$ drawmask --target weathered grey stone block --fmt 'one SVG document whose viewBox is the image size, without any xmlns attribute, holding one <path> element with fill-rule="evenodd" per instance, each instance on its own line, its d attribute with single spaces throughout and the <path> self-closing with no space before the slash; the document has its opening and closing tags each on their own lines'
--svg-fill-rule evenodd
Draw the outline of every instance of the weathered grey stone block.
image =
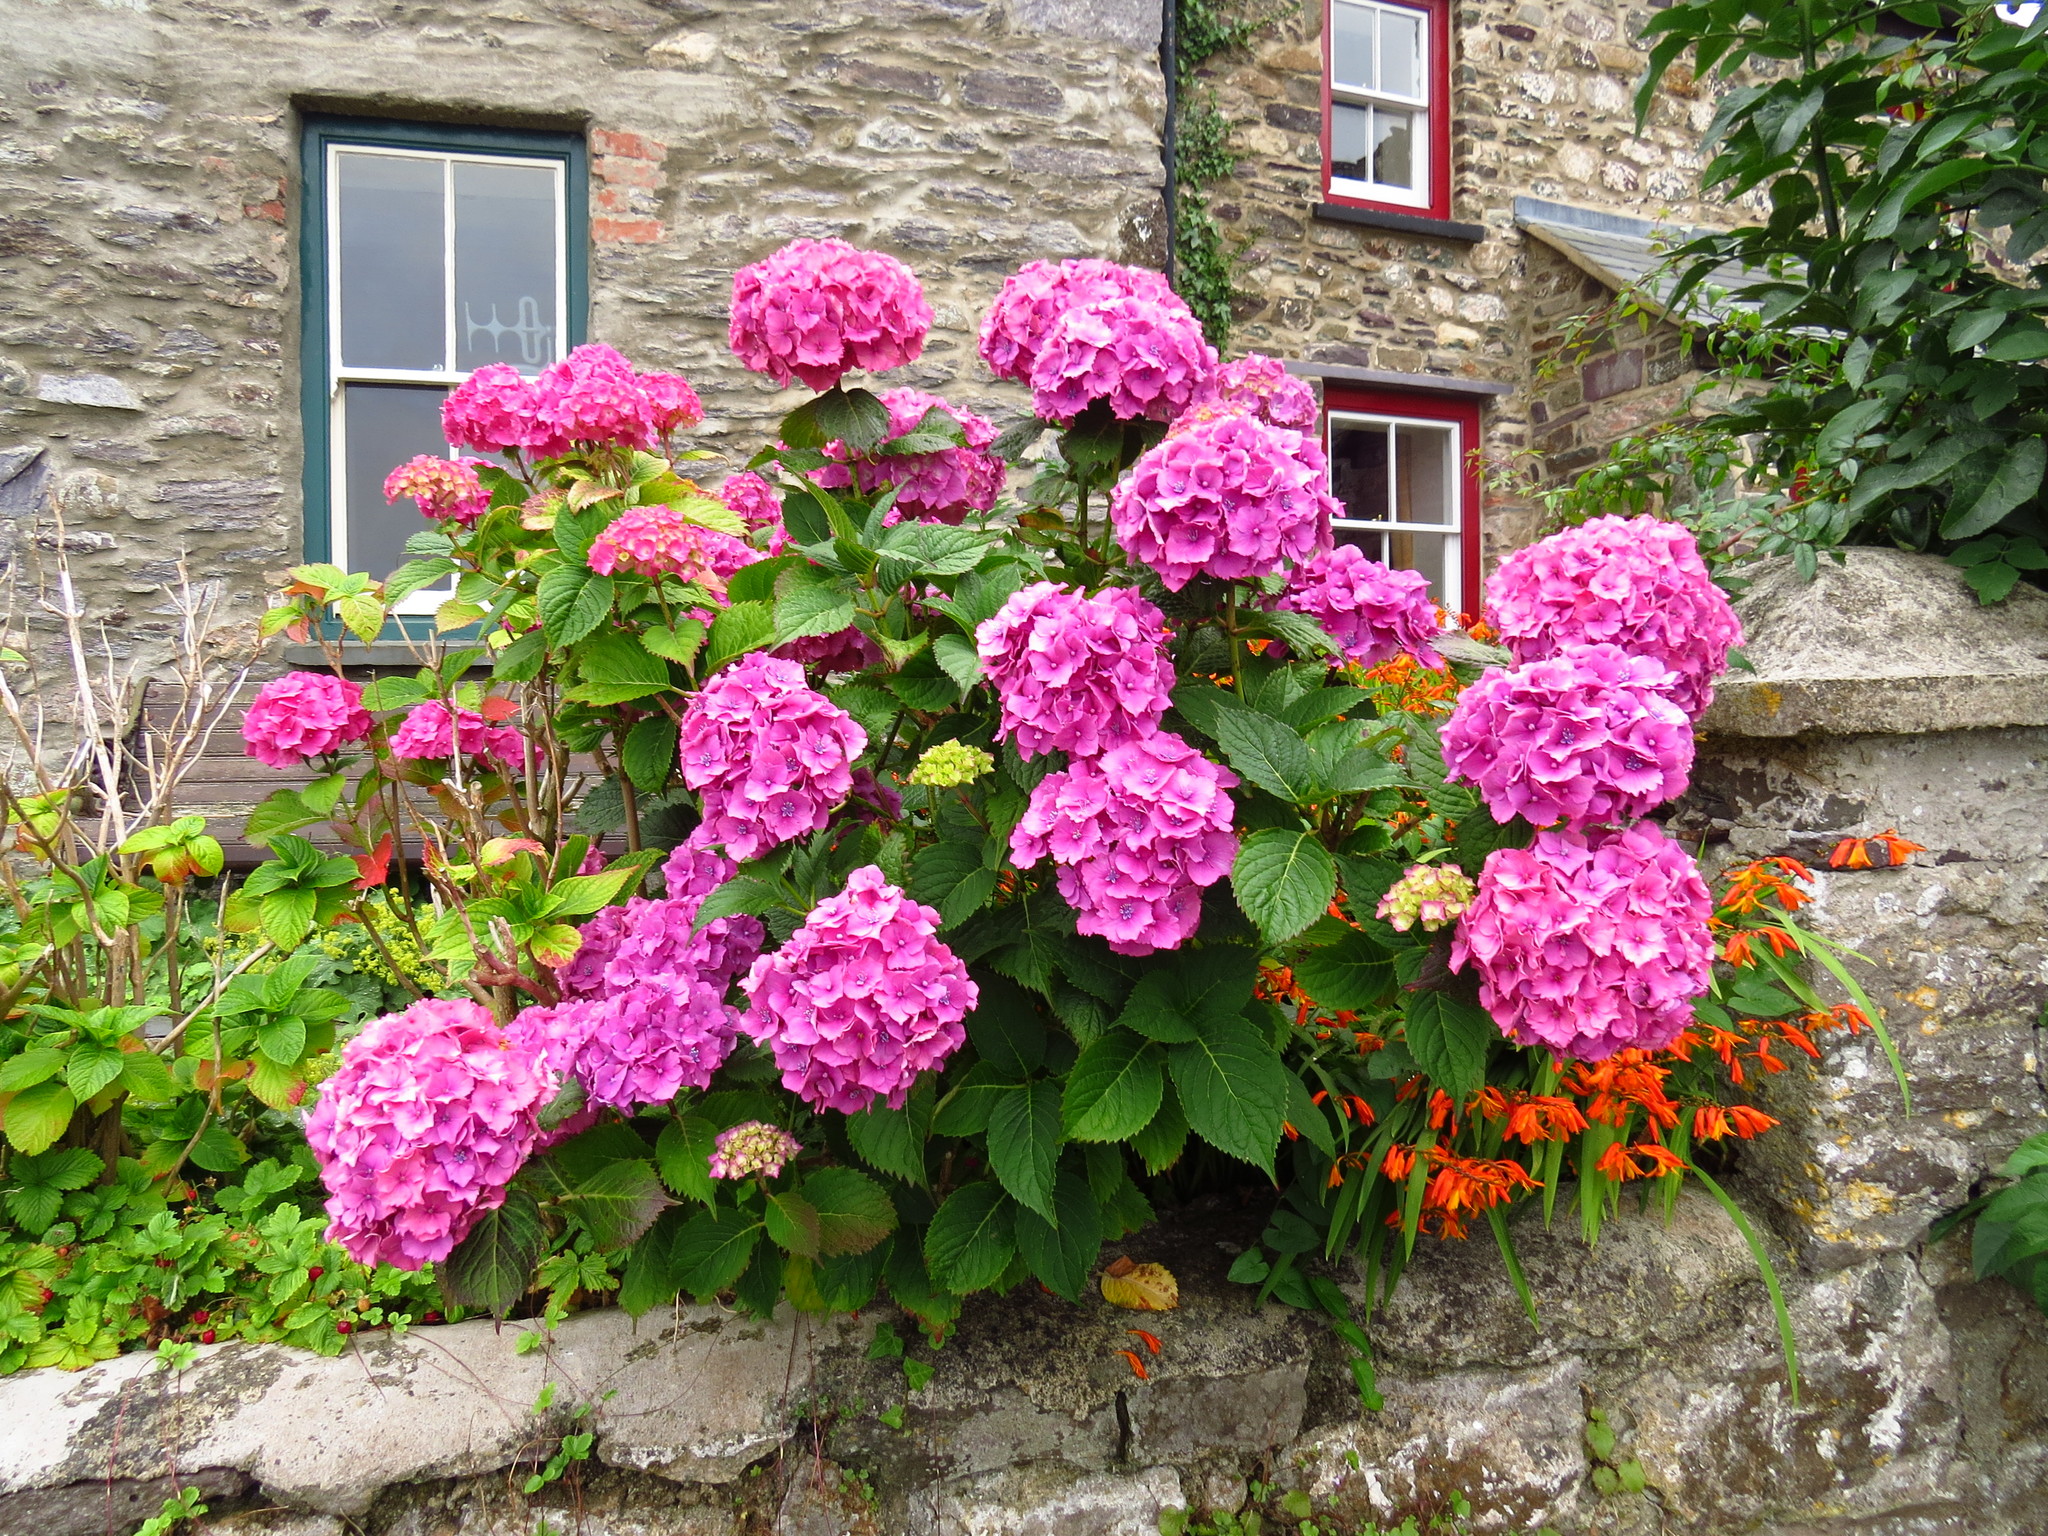
<svg viewBox="0 0 2048 1536">
<path fill-rule="evenodd" d="M 138 411 L 144 409 L 143 403 L 126 383 L 109 375 L 94 373 L 43 374 L 37 382 L 36 398 L 46 403 Z"/>
</svg>

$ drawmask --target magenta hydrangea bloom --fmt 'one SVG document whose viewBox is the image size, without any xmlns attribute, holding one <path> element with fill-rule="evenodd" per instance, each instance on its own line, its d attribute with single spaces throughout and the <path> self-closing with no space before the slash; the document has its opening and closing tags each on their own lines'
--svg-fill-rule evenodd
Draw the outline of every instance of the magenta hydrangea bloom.
<svg viewBox="0 0 2048 1536">
<path fill-rule="evenodd" d="M 1728 650 L 1742 642 L 1741 625 L 1725 595 L 1713 584 L 1690 530 L 1648 516 L 1626 519 L 1610 515 L 1567 529 L 1508 556 L 1488 587 L 1486 616 L 1518 662 L 1542 658 L 1569 644 L 1613 644 L 1628 652 L 1653 657 L 1678 675 L 1673 698 L 1695 720 L 1713 701 L 1713 682 L 1726 668 Z"/>
<path fill-rule="evenodd" d="M 471 460 L 448 460 L 429 455 L 418 455 L 393 470 L 384 482 L 383 491 L 388 504 L 404 496 L 412 497 L 423 515 L 433 519 L 451 521 L 465 527 L 473 526 L 489 508 L 490 496 L 481 485 Z"/>
<path fill-rule="evenodd" d="M 1010 836 L 1011 852 L 1020 869 L 1051 855 L 1061 896 L 1079 913 L 1078 932 L 1103 936 L 1116 952 L 1136 956 L 1179 947 L 1200 925 L 1201 890 L 1229 873 L 1237 848 L 1229 790 L 1240 780 L 1170 732 L 1156 732 L 1048 776 L 1033 791 L 1025 814 Z"/>
<path fill-rule="evenodd" d="M 829 390 L 850 368 L 882 373 L 918 358 L 934 317 L 915 275 L 904 263 L 884 253 L 860 250 L 841 240 L 796 240 L 764 260 L 741 269 L 734 274 L 729 337 L 730 348 L 748 369 L 766 374 L 784 388 L 797 378 L 814 390 Z"/>
<path fill-rule="evenodd" d="M 368 735 L 373 719 L 361 704 L 363 689 L 353 681 L 310 672 L 292 672 L 263 684 L 245 712 L 241 729 L 247 755 L 273 767 L 286 768 L 335 751 Z"/>
<path fill-rule="evenodd" d="M 738 1011 L 725 1003 L 721 992 L 685 974 L 656 974 L 606 991 L 602 996 L 524 1010 L 514 1019 L 510 1032 L 515 1040 L 543 1055 L 549 1066 L 580 1082 L 588 1104 L 630 1112 L 637 1106 L 667 1104 L 684 1087 L 705 1088 L 730 1051 L 737 1032 Z"/>
<path fill-rule="evenodd" d="M 651 449 L 657 438 L 653 403 L 629 362 L 611 347 L 598 343 L 589 343 L 573 348 L 563 360 L 543 370 L 534 386 L 534 420 L 527 444 L 538 456 L 557 457 L 579 446 Z"/>
<path fill-rule="evenodd" d="M 780 526 L 782 513 L 780 494 L 772 484 L 761 475 L 747 470 L 730 474 L 712 494 L 751 526 Z"/>
<path fill-rule="evenodd" d="M 742 915 L 716 919 L 699 929 L 693 924 L 704 897 L 736 872 L 734 861 L 692 839 L 673 851 L 664 866 L 668 895 L 663 899 L 630 898 L 625 904 L 604 908 L 582 926 L 582 947 L 555 976 L 566 998 L 595 998 L 652 976 L 693 976 L 720 997 L 760 952 L 766 934 L 758 918 Z"/>
<path fill-rule="evenodd" d="M 887 883 L 878 867 L 854 869 L 843 892 L 818 904 L 783 949 L 757 959 L 742 987 L 751 1002 L 741 1028 L 771 1051 L 785 1088 L 816 1108 L 858 1113 L 879 1099 L 901 1109 L 918 1074 L 941 1067 L 964 1040 L 963 1019 L 978 1002 L 978 989 L 957 957 L 937 936 L 939 915 Z"/>
<path fill-rule="evenodd" d="M 1537 826 L 1562 824 L 1575 829 L 1632 819 L 1685 791 L 1695 752 L 1691 722 L 1670 697 L 1676 679 L 1660 662 L 1607 645 L 1572 645 L 1547 658 L 1509 669 L 1491 669 L 1461 694 L 1440 735 L 1448 775 L 1475 786 L 1496 821 L 1519 815 Z"/>
<path fill-rule="evenodd" d="M 586 560 L 592 570 L 604 575 L 626 570 L 652 578 L 671 576 L 697 584 L 720 595 L 733 572 L 763 557 L 760 551 L 732 535 L 688 521 L 674 505 L 659 503 L 631 508 L 619 514 L 591 543 Z"/>
<path fill-rule="evenodd" d="M 979 353 L 997 377 L 1028 384 L 1046 335 L 1065 312 L 1077 304 L 1104 297 L 1141 297 L 1161 306 L 1187 308 L 1160 273 L 1092 258 L 1055 262 L 1032 261 L 1006 279 L 979 331 Z"/>
<path fill-rule="evenodd" d="M 647 402 L 649 419 L 657 435 L 664 438 L 701 422 L 705 414 L 699 395 L 688 382 L 678 375 L 657 371 L 639 375 L 639 384 Z"/>
<path fill-rule="evenodd" d="M 1438 669 L 1444 662 L 1432 646 L 1443 627 L 1428 590 L 1428 578 L 1417 571 L 1394 570 L 1370 558 L 1355 545 L 1338 545 L 1296 566 L 1282 592 L 1270 600 L 1270 606 L 1312 617 L 1341 646 L 1343 659 L 1369 668 L 1403 654 L 1411 655 L 1424 666 Z"/>
<path fill-rule="evenodd" d="M 476 370 L 444 399 L 442 410 L 443 431 L 450 443 L 499 455 L 531 445 L 538 403 L 533 384 L 509 364 L 491 363 Z"/>
<path fill-rule="evenodd" d="M 881 660 L 881 652 L 872 639 L 857 627 L 850 626 L 827 635 L 800 637 L 775 649 L 775 656 L 795 662 L 810 672 L 821 675 L 856 672 L 874 665 Z"/>
<path fill-rule="evenodd" d="M 1270 425 L 1308 434 L 1319 431 L 1320 412 L 1313 387 L 1305 380 L 1289 374 L 1280 360 L 1257 352 L 1224 364 L 1214 372 L 1202 396 L 1202 401 L 1249 414 Z"/>
<path fill-rule="evenodd" d="M 390 738 L 390 750 L 395 757 L 419 760 L 440 760 L 456 755 L 455 729 L 451 725 L 449 705 L 440 701 L 430 701 L 414 707 Z M 524 738 L 515 727 L 493 725 L 477 712 L 465 709 L 455 712 L 459 721 L 460 749 L 463 755 L 494 759 L 509 766 L 523 762 Z"/>
<path fill-rule="evenodd" d="M 1165 648 L 1170 637 L 1160 611 L 1132 588 L 1109 588 L 1092 597 L 1047 581 L 1015 592 L 995 615 L 978 627 L 976 638 L 985 676 L 996 692 L 1002 709 L 998 737 L 1011 739 L 1025 759 L 1056 749 L 1084 758 L 1154 730 L 1170 703 L 1175 671 Z"/>
<path fill-rule="evenodd" d="M 936 424 L 944 425 L 948 417 L 959 425 L 966 446 L 846 463 L 851 456 L 842 441 L 833 441 L 823 450 L 832 462 L 813 472 L 816 483 L 831 489 L 857 482 L 861 493 L 869 496 L 894 485 L 899 493 L 885 521 L 892 525 L 904 517 L 958 524 L 969 511 L 992 508 L 1003 487 L 1006 471 L 1002 460 L 988 449 L 998 435 L 994 425 L 972 410 L 950 404 L 938 396 L 908 388 L 881 391 L 878 397 L 889 412 L 890 427 L 884 441 L 893 441 L 914 429 L 934 408 L 942 413 Z"/>
<path fill-rule="evenodd" d="M 1204 338 L 1200 322 L 1178 301 L 1171 305 L 1146 296 L 1115 294 L 1076 304 L 1055 320 L 1037 352 L 1030 379 L 1035 413 L 1048 422 L 1069 423 L 1096 401 L 1104 401 L 1117 418 L 1170 422 L 1196 400 L 1216 364 L 1216 354 Z"/>
<path fill-rule="evenodd" d="M 700 792 L 704 820 L 697 836 L 706 844 L 720 844 L 735 859 L 752 859 L 770 847 L 823 828 L 852 789 L 851 765 L 867 745 L 867 733 L 844 712 L 806 685 L 801 665 L 755 651 L 719 672 L 691 698 L 680 729 L 679 760 L 685 785 Z"/>
<path fill-rule="evenodd" d="M 710 1177 L 717 1179 L 736 1180 L 758 1177 L 772 1179 L 780 1175 L 786 1163 L 801 1152 L 801 1143 L 787 1131 L 766 1122 L 750 1121 L 733 1126 L 716 1137 L 708 1162 Z"/>
<path fill-rule="evenodd" d="M 322 1084 L 304 1130 L 328 1192 L 329 1237 L 359 1263 L 411 1270 L 444 1259 L 462 1241 L 479 1215 L 502 1204 L 508 1184 L 537 1143 L 539 1110 L 553 1094 L 553 1083 L 528 1051 L 514 1047 L 484 1008 L 468 1000 L 425 999 L 398 1013 L 375 1020 L 343 1048 L 339 1070 Z"/>
<path fill-rule="evenodd" d="M 1545 830 L 1528 849 L 1499 849 L 1485 859 L 1473 904 L 1460 919 L 1452 955 L 1453 968 L 1477 965 L 1482 1001 L 1506 1036 L 1571 1059 L 1597 1061 L 1624 1049 L 1658 1050 L 1671 1044 L 1692 1020 L 1692 1003 L 1708 989 L 1715 949 L 1708 927 L 1713 902 L 1691 856 L 1652 822 L 1621 830 L 1589 834 Z"/>
<path fill-rule="evenodd" d="M 1175 432 L 1141 456 L 1111 496 L 1111 517 L 1117 540 L 1128 553 L 1156 569 L 1169 590 L 1180 590 L 1198 573 L 1228 580 L 1274 575 L 1289 563 L 1300 564 L 1331 547 L 1331 519 L 1337 509 L 1314 462 L 1304 455 L 1303 435 L 1239 414 L 1224 414 Z"/>
</svg>

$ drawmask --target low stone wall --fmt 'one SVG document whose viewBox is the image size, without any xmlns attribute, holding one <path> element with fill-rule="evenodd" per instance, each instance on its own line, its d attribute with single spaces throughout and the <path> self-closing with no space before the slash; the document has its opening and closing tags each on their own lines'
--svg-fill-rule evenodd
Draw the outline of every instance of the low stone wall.
<svg viewBox="0 0 2048 1536">
<path fill-rule="evenodd" d="M 2038 1536 L 2048 1529 L 2048 1322 L 2010 1285 L 1971 1280 L 1963 1238 L 1928 1247 L 1926 1221 L 1967 1198 L 2017 1141 L 2048 1126 L 2039 1027 L 2048 976 L 2048 595 L 1982 610 L 1949 568 L 1919 557 L 1858 550 L 1811 585 L 1767 567 L 1744 602 L 1757 672 L 1731 681 L 1707 721 L 1695 789 L 1673 821 L 1721 861 L 1788 852 L 1819 868 L 1810 921 L 1863 954 L 1863 981 L 1888 1016 L 1915 1094 L 1910 1115 L 1872 1038 L 1829 1039 L 1822 1063 L 1766 1081 L 1757 1095 L 1786 1125 L 1746 1151 L 1729 1185 L 1770 1247 L 1796 1331 L 1803 1392 L 1793 1401 L 1758 1268 L 1726 1215 L 1702 1193 L 1681 1197 L 1670 1221 L 1630 1209 L 1588 1250 L 1567 1214 L 1549 1234 L 1525 1207 L 1513 1235 L 1541 1309 L 1532 1327 L 1488 1243 L 1423 1243 L 1394 1298 L 1372 1317 L 1385 1410 L 1362 1415 L 1339 1351 L 1313 1318 L 1253 1301 L 1223 1273 L 1263 1222 L 1260 1209 L 1201 1208 L 1138 1235 L 1124 1251 L 1169 1264 L 1183 1283 L 1180 1311 L 1141 1317 L 1028 1289 L 972 1301 L 945 1348 L 911 1347 L 935 1374 L 912 1394 L 897 1361 L 866 1358 L 884 1309 L 857 1319 L 752 1321 L 711 1308 L 573 1317 L 544 1348 L 520 1352 L 527 1325 L 472 1323 L 363 1338 L 331 1361 L 275 1346 L 217 1345 L 175 1380 L 147 1356 L 0 1380 L 0 1534 L 87 1536 L 131 1531 L 176 1480 L 208 1490 L 207 1532 L 245 1536 L 534 1536 L 543 1519 L 564 1536 L 1150 1536 L 1164 1508 L 1238 1509 L 1258 1484 L 1309 1495 L 1323 1536 L 1470 1499 L 1481 1530 L 1583 1533 Z M 1892 827 L 1928 848 L 1906 868 L 1827 872 L 1830 845 Z M 520 1486 L 580 1422 L 597 1436 L 582 1476 L 524 1496 Z M 1638 1463 L 1644 1489 L 1608 1493 L 1585 1432 L 1596 1410 L 1617 1437 L 1606 1464 Z M 1120 1354 L 1136 1325 L 1161 1340 L 1140 1381 Z"/>
</svg>

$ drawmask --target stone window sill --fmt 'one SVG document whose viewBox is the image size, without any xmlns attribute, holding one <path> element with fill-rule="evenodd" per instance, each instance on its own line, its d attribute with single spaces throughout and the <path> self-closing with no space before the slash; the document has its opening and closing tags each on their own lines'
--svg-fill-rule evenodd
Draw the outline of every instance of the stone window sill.
<svg viewBox="0 0 2048 1536">
<path fill-rule="evenodd" d="M 1486 236 L 1487 230 L 1481 225 L 1411 214 L 1325 202 L 1312 206 L 1312 217 L 1320 221 L 1351 224 L 1406 234 L 1465 243 L 1480 243 Z"/>
</svg>

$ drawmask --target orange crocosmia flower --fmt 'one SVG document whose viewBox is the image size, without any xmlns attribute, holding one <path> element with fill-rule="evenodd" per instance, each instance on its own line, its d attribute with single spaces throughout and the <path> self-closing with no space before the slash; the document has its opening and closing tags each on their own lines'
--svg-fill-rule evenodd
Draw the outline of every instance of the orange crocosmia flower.
<svg viewBox="0 0 2048 1536">
<path fill-rule="evenodd" d="M 1729 1107 L 1727 1112 L 1737 1135 L 1743 1139 L 1749 1139 L 1773 1128 L 1780 1123 L 1777 1119 L 1748 1106 L 1736 1105 Z"/>
<path fill-rule="evenodd" d="M 1695 1109 L 1692 1131 L 1693 1138 L 1698 1141 L 1709 1142 L 1724 1138 L 1731 1133 L 1732 1127 L 1728 1110 L 1718 1105 L 1701 1105 Z"/>
<path fill-rule="evenodd" d="M 1831 851 L 1828 857 L 1830 867 L 1836 869 L 1868 869 L 1874 867 L 1869 853 L 1868 840 L 1855 838 L 1843 838 Z"/>
<path fill-rule="evenodd" d="M 1376 1115 L 1371 1105 L 1360 1096 L 1351 1095 L 1346 1097 L 1353 1116 L 1361 1126 L 1372 1126 L 1376 1120 Z"/>
<path fill-rule="evenodd" d="M 1140 1380 L 1149 1379 L 1147 1370 L 1141 1358 L 1133 1351 L 1125 1349 L 1116 1351 L 1126 1359 L 1133 1371 Z"/>
<path fill-rule="evenodd" d="M 1723 948 L 1723 958 L 1728 964 L 1743 968 L 1753 966 L 1756 962 L 1750 948 L 1756 936 L 1755 930 L 1742 930 L 1731 936 Z"/>
<path fill-rule="evenodd" d="M 1447 1121 L 1456 1120 L 1456 1101 L 1440 1089 L 1432 1090 L 1428 1111 L 1428 1123 L 1432 1129 L 1442 1129 Z"/>
<path fill-rule="evenodd" d="M 1618 1142 L 1604 1152 L 1595 1166 L 1601 1172 L 1619 1181 L 1649 1177 L 1658 1177 L 1681 1171 L 1687 1166 L 1684 1159 L 1659 1143 L 1642 1141 L 1631 1146 Z"/>
<path fill-rule="evenodd" d="M 1414 1148 L 1397 1143 L 1388 1147 L 1380 1169 L 1386 1177 L 1395 1181 L 1404 1180 L 1414 1167 Z"/>
<path fill-rule="evenodd" d="M 1870 840 L 1883 846 L 1891 864 L 1895 866 L 1904 864 L 1912 853 L 1926 851 L 1924 846 L 1903 838 L 1891 827 Z"/>
</svg>

